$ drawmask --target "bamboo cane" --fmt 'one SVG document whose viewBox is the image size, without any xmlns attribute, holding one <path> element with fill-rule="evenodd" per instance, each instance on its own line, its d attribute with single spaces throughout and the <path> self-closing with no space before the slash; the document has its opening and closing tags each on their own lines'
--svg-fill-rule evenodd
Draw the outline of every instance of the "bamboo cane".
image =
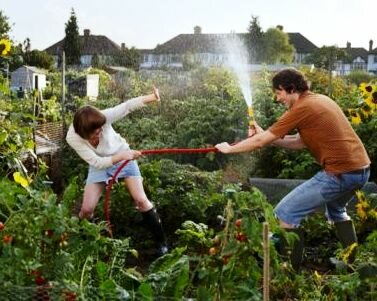
<svg viewBox="0 0 377 301">
<path fill-rule="evenodd" d="M 269 301 L 269 293 L 270 273 L 270 258 L 269 237 L 269 226 L 267 222 L 263 222 L 263 245 L 264 255 L 263 276 L 263 301 Z"/>
</svg>

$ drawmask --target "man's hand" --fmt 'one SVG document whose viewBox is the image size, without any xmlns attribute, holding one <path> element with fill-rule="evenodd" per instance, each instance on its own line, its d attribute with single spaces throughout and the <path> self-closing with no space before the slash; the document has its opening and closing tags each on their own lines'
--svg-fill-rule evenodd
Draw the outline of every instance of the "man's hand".
<svg viewBox="0 0 377 301">
<path fill-rule="evenodd" d="M 248 132 L 248 137 L 251 137 L 255 135 L 255 134 L 259 134 L 264 132 L 264 129 L 259 126 L 255 120 L 254 119 L 253 126 L 254 127 L 249 127 Z"/>
<path fill-rule="evenodd" d="M 231 146 L 226 142 L 225 142 L 215 145 L 215 149 L 216 148 L 221 152 L 227 154 L 231 152 Z"/>
</svg>

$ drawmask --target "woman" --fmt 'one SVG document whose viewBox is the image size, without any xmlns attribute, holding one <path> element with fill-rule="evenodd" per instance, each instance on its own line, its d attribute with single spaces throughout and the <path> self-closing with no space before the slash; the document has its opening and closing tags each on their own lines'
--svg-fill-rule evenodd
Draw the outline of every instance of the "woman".
<svg viewBox="0 0 377 301">
<path fill-rule="evenodd" d="M 130 194 L 138 211 L 142 214 L 144 222 L 153 235 L 155 240 L 159 246 L 159 255 L 165 254 L 168 250 L 164 233 L 160 219 L 156 210 L 145 194 L 142 182 L 142 178 L 137 163 L 134 159 L 138 158 L 141 154 L 139 151 L 131 150 L 126 140 L 119 135 L 112 127 L 112 123 L 120 119 L 133 111 L 153 102 L 160 102 L 159 90 L 153 86 L 153 93 L 128 100 L 117 106 L 107 109 L 101 111 L 94 107 L 89 105 L 81 107 L 75 114 L 73 122 L 68 131 L 66 139 L 68 143 L 77 153 L 81 158 L 89 164 L 89 169 L 85 187 L 82 205 L 79 215 L 80 218 L 91 218 L 101 196 L 107 182 L 114 174 L 123 161 L 128 160 L 132 160 L 123 168 L 117 178 L 124 178 L 124 183 Z"/>
</svg>

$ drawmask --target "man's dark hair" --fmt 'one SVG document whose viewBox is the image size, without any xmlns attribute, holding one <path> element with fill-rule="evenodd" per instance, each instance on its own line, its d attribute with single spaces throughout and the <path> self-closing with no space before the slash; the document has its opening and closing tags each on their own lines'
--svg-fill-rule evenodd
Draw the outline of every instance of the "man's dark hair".
<svg viewBox="0 0 377 301">
<path fill-rule="evenodd" d="M 309 90 L 308 84 L 303 74 L 297 70 L 292 68 L 288 68 L 290 69 L 286 69 L 282 70 L 275 74 L 272 80 L 273 89 L 276 90 L 280 90 L 284 89 L 287 93 L 292 93 L 296 92 L 301 93 L 306 91 Z"/>
<path fill-rule="evenodd" d="M 106 118 L 104 114 L 99 110 L 92 106 L 88 105 L 82 107 L 75 113 L 73 121 L 73 126 L 77 134 L 84 139 L 89 139 L 90 135 L 97 129 L 101 128 L 106 122 Z"/>
</svg>

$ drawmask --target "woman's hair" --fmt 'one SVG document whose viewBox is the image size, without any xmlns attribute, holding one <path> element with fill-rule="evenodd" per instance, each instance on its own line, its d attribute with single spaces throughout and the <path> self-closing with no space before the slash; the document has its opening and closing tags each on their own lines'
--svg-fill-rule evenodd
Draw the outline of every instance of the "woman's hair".
<svg viewBox="0 0 377 301">
<path fill-rule="evenodd" d="M 75 113 L 73 121 L 73 126 L 77 134 L 84 139 L 89 139 L 90 135 L 97 129 L 103 126 L 106 122 L 106 117 L 101 111 L 94 107 L 89 105 L 87 105 L 82 107 Z"/>
<path fill-rule="evenodd" d="M 288 68 L 290 69 L 286 69 L 282 70 L 275 74 L 272 80 L 273 89 L 276 90 L 280 90 L 284 89 L 286 92 L 291 93 L 296 92 L 301 93 L 306 91 L 310 89 L 307 82 L 303 74 L 297 70 L 293 68 Z"/>
</svg>

